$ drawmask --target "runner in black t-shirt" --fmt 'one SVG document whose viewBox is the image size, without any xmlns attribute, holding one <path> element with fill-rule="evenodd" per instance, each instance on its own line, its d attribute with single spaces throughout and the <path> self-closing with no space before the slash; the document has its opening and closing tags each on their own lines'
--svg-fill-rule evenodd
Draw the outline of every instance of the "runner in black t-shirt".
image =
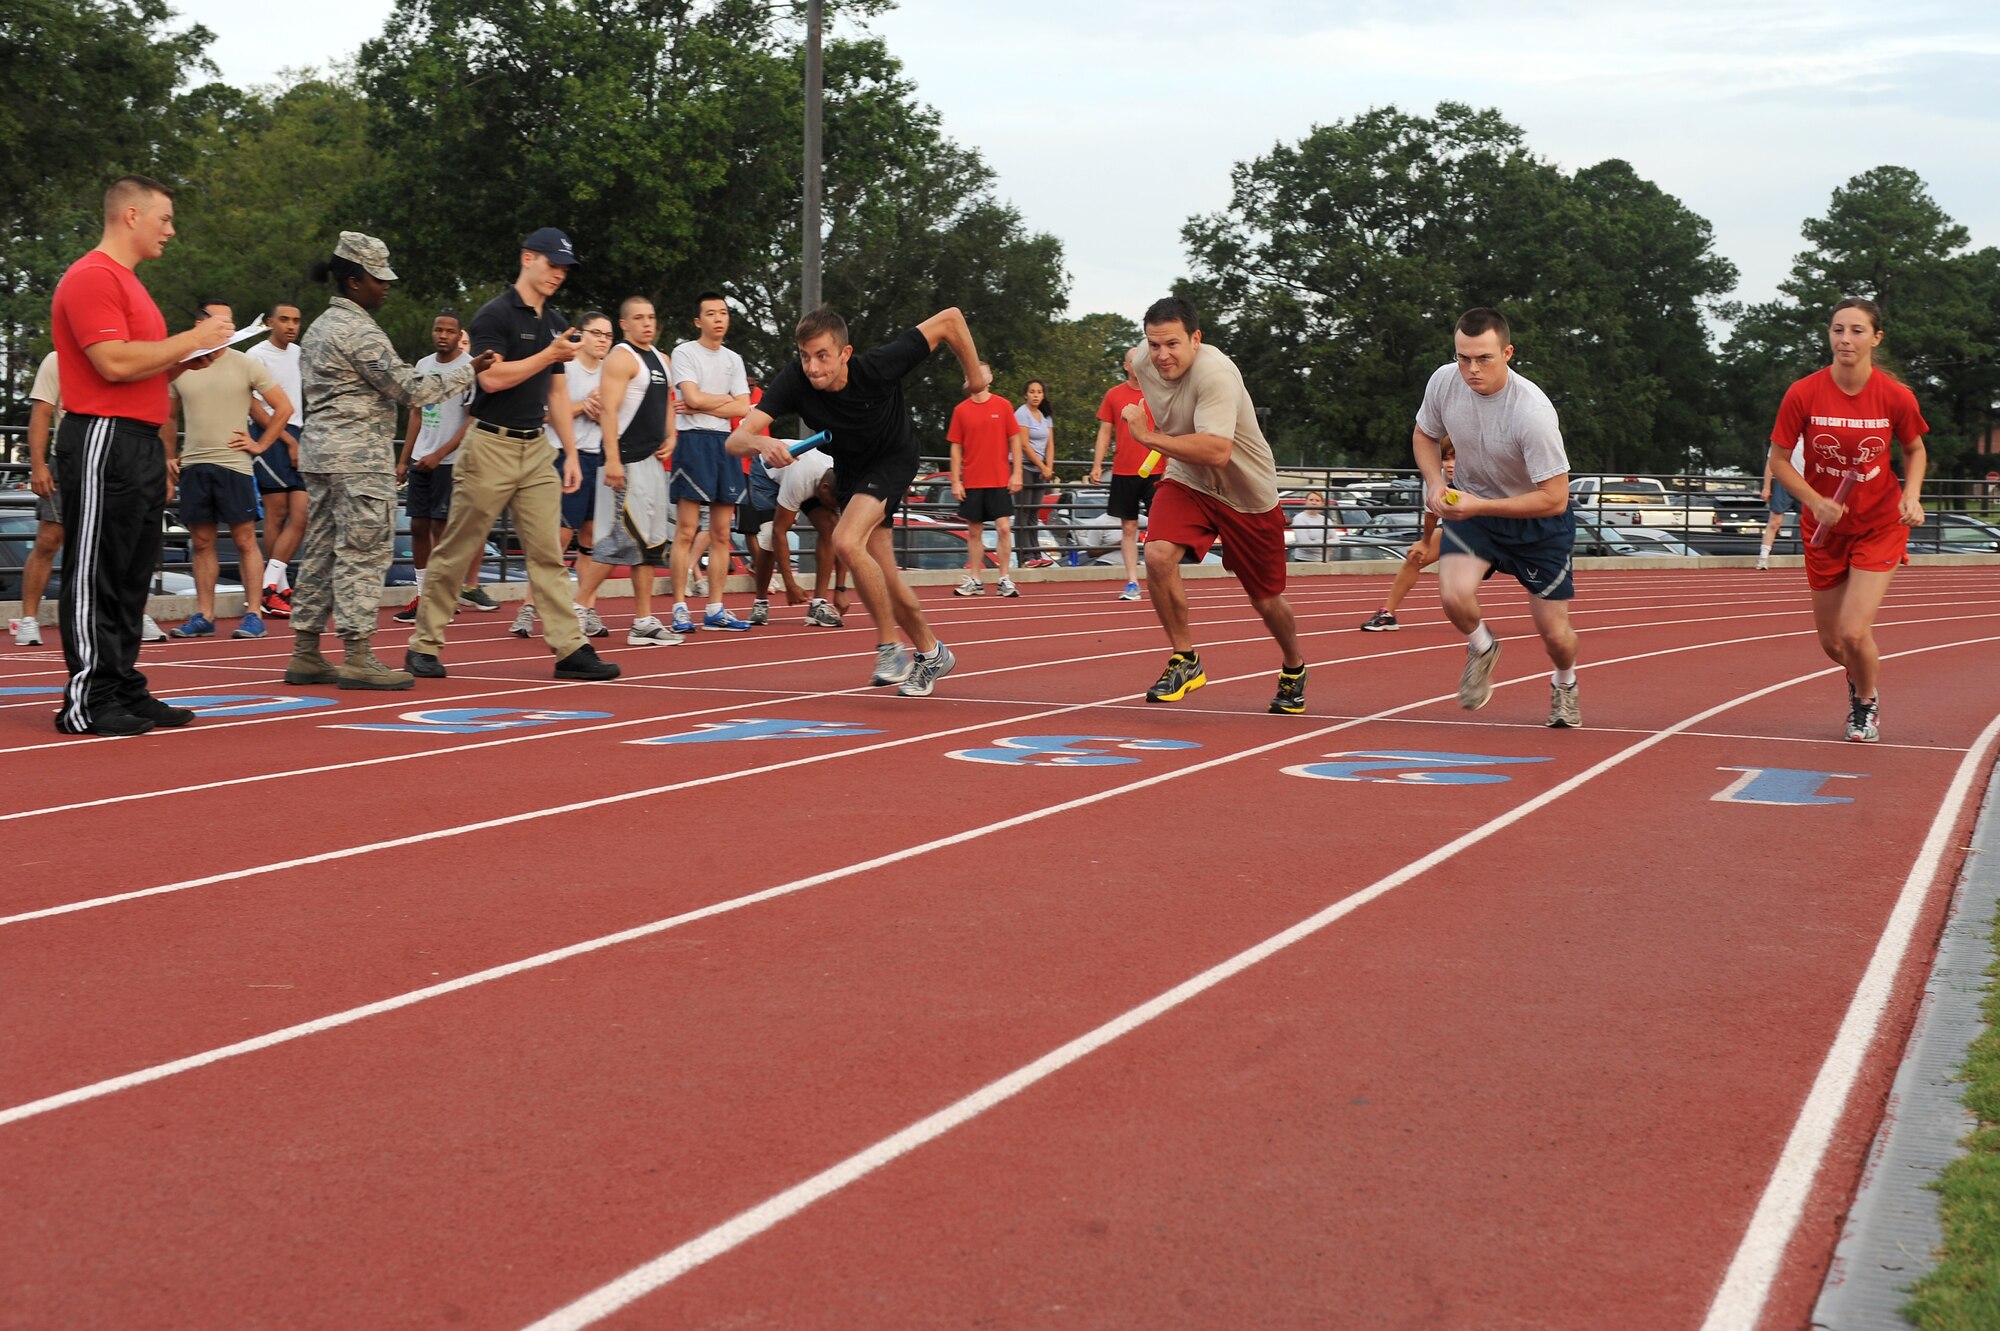
<svg viewBox="0 0 2000 1331">
<path fill-rule="evenodd" d="M 917 598 L 899 574 L 888 522 L 916 475 L 920 456 L 900 381 L 925 360 L 941 341 L 950 345 L 970 382 L 982 379 L 978 354 L 961 311 L 946 309 L 881 346 L 856 356 L 840 315 L 822 307 L 799 322 L 795 334 L 800 357 L 777 372 L 760 402 L 730 435 L 726 445 L 734 456 L 761 455 L 774 470 L 792 463 L 787 445 L 763 434 L 775 416 L 798 413 L 809 430 L 829 432 L 836 494 L 843 507 L 834 535 L 834 551 L 853 573 L 855 589 L 877 627 L 878 643 L 873 685 L 899 684 L 902 696 L 927 696 L 956 663 L 952 653 L 931 632 Z M 913 661 L 899 645 L 894 627 L 900 625 L 917 651 Z"/>
</svg>

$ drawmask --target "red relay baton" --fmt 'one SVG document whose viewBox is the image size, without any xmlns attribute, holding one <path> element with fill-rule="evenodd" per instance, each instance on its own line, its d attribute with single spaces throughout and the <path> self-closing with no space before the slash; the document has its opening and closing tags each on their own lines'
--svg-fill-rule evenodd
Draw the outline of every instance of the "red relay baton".
<svg viewBox="0 0 2000 1331">
<path fill-rule="evenodd" d="M 1844 504 L 1851 492 L 1855 482 L 1851 475 L 1843 475 L 1832 497 L 1838 503 Z M 1807 545 L 1815 548 L 1821 546 L 1832 532 L 1833 523 L 1819 523 Z"/>
</svg>

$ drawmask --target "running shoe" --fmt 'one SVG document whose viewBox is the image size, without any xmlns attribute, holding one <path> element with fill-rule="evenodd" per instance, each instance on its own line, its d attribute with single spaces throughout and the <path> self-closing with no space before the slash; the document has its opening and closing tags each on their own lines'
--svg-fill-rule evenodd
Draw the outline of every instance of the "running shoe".
<svg viewBox="0 0 2000 1331">
<path fill-rule="evenodd" d="M 695 632 L 702 626 L 692 619 L 685 605 L 675 605 L 672 610 L 670 627 L 673 632 L 684 636 Z"/>
<path fill-rule="evenodd" d="M 704 628 L 733 631 L 747 631 L 752 627 L 751 623 L 735 616 L 725 608 L 707 611 L 701 623 Z"/>
<path fill-rule="evenodd" d="M 1018 598 L 1021 594 L 1017 587 L 1009 577 L 1004 576 L 999 579 L 996 589 L 998 595 L 1004 598 Z"/>
<path fill-rule="evenodd" d="M 635 620 L 628 631 L 627 639 L 628 645 L 645 646 L 678 645 L 683 641 L 681 636 L 673 633 L 656 617 L 651 615 Z"/>
<path fill-rule="evenodd" d="M 1117 599 L 1123 602 L 1135 602 L 1141 599 L 1140 587 L 1136 581 L 1129 581 L 1124 587 Z"/>
<path fill-rule="evenodd" d="M 266 636 L 266 628 L 260 615 L 253 613 L 245 613 L 241 618 L 239 625 L 232 633 L 233 639 L 260 639 Z"/>
<path fill-rule="evenodd" d="M 142 615 L 142 625 L 141 642 L 155 642 L 164 640 L 169 636 L 150 615 Z"/>
<path fill-rule="evenodd" d="M 1181 701 L 1188 693 L 1205 685 L 1207 681 L 1197 654 L 1176 652 L 1170 658 L 1160 678 L 1146 693 L 1146 701 L 1156 703 Z"/>
<path fill-rule="evenodd" d="M 1359 627 L 1363 631 L 1374 632 L 1399 630 L 1400 626 L 1396 616 L 1386 609 L 1380 609 Z"/>
<path fill-rule="evenodd" d="M 40 646 L 44 644 L 37 620 L 30 618 L 21 618 L 15 622 L 14 643 L 18 646 Z"/>
<path fill-rule="evenodd" d="M 882 686 L 900 684 L 908 678 L 912 669 L 911 654 L 906 652 L 899 643 L 878 644 L 876 660 L 871 680 L 871 686 Z"/>
<path fill-rule="evenodd" d="M 967 576 L 955 589 L 955 595 L 966 597 L 980 596 L 985 593 L 979 578 Z"/>
<path fill-rule="evenodd" d="M 754 601 L 748 622 L 753 626 L 763 626 L 768 624 L 770 611 L 768 599 L 759 598 Z"/>
<path fill-rule="evenodd" d="M 1463 668 L 1458 689 L 1458 700 L 1461 707 L 1468 710 L 1478 710 L 1488 703 L 1492 690 L 1491 677 L 1500 655 L 1501 643 L 1497 640 L 1484 652 L 1475 652 L 1468 643 L 1466 664 Z"/>
<path fill-rule="evenodd" d="M 1049 556 L 1040 556 L 1027 561 L 1024 566 L 1030 568 L 1046 568 L 1055 566 L 1057 561 Z"/>
<path fill-rule="evenodd" d="M 293 594 L 291 588 L 280 588 L 273 584 L 264 586 L 262 596 L 263 613 L 268 618 L 289 618 L 292 610 Z"/>
<path fill-rule="evenodd" d="M 1581 728 L 1581 720 L 1578 684 L 1574 682 L 1566 685 L 1552 682 L 1551 688 L 1549 717 L 1545 725 L 1549 728 Z"/>
<path fill-rule="evenodd" d="M 533 633 L 536 617 L 535 607 L 531 603 L 523 602 L 510 626 L 509 633 L 519 638 L 528 638 Z"/>
<path fill-rule="evenodd" d="M 807 626 L 839 628 L 843 626 L 843 618 L 829 601 L 822 599 L 816 599 L 809 605 L 804 621 Z"/>
<path fill-rule="evenodd" d="M 501 607 L 480 587 L 475 585 L 460 588 L 457 604 L 461 607 L 470 607 L 482 612 L 495 612 Z"/>
<path fill-rule="evenodd" d="M 197 714 L 193 710 L 170 705 L 148 694 L 129 706 L 130 714 L 151 722 L 155 727 L 176 728 L 187 725 L 195 719 Z"/>
<path fill-rule="evenodd" d="M 705 574 L 694 577 L 691 594 L 697 597 L 706 597 L 709 591 L 709 584 L 708 579 Z"/>
<path fill-rule="evenodd" d="M 957 663 L 955 657 L 947 646 L 939 641 L 931 654 L 917 654 L 907 677 L 898 690 L 900 697 L 926 697 L 932 694 L 937 680 L 950 673 Z"/>
<path fill-rule="evenodd" d="M 186 621 L 169 632 L 171 637 L 183 639 L 215 635 L 216 627 L 210 619 L 201 613 L 197 612 Z"/>
<path fill-rule="evenodd" d="M 415 622 L 422 599 L 421 595 L 414 596 L 407 604 L 395 612 L 392 617 L 394 621 L 407 624 Z"/>
<path fill-rule="evenodd" d="M 1872 743 L 1879 741 L 1879 727 L 1878 722 L 1879 700 L 1865 701 L 1857 698 L 1852 702 L 1846 727 L 1845 738 L 1852 742 Z"/>
<path fill-rule="evenodd" d="M 1305 696 L 1306 670 L 1303 665 L 1295 671 L 1288 668 L 1281 668 L 1276 694 L 1268 709 L 1271 714 L 1303 714 L 1306 705 Z"/>
<path fill-rule="evenodd" d="M 587 638 L 603 638 L 609 636 L 610 631 L 604 624 L 596 608 L 587 606 L 576 606 L 575 611 L 580 629 Z M 655 624 L 658 620 L 648 616 Z"/>
<path fill-rule="evenodd" d="M 1764 557 L 1760 557 L 1755 564 L 1756 571 L 1767 571 L 1769 567 L 1768 559 Z"/>
</svg>

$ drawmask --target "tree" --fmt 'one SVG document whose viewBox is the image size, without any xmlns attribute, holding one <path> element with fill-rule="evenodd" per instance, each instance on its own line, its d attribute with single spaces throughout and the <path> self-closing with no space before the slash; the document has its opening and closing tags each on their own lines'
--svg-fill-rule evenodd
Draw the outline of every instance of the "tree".
<svg viewBox="0 0 2000 1331">
<path fill-rule="evenodd" d="M 1036 377 L 1044 382 L 1055 425 L 1058 456 L 1073 461 L 1089 459 L 1097 427 L 1095 413 L 1105 392 L 1123 378 L 1122 355 L 1142 340 L 1142 332 L 1134 321 L 1115 313 L 1096 313 L 1045 324 L 1038 339 L 1010 357 L 1009 374 L 999 374 L 1000 391 L 1018 404 L 1026 380 Z"/>
<path fill-rule="evenodd" d="M 1714 359 L 1700 322 L 1705 304 L 1734 285 L 1734 268 L 1715 254 L 1708 224 L 1618 160 L 1570 176 L 1529 152 L 1521 131 L 1494 112 L 1446 102 L 1429 119 L 1382 107 L 1329 126 L 1233 170 L 1230 206 L 1183 228 L 1196 275 L 1182 286 L 1238 362 L 1259 404 L 1270 406 L 1274 447 L 1312 462 L 1407 465 L 1412 417 L 1428 376 L 1450 357 L 1450 328 L 1460 312 L 1477 304 L 1500 308 L 1514 326 L 1517 366 L 1549 392 L 1561 412 L 1572 463 L 1578 468 L 1679 467 L 1712 446 L 1720 417 L 1712 392 Z"/>
</svg>

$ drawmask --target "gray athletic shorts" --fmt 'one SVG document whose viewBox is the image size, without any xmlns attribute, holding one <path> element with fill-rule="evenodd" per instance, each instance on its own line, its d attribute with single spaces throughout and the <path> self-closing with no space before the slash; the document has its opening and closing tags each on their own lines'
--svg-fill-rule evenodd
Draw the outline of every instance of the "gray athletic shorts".
<svg viewBox="0 0 2000 1331">
<path fill-rule="evenodd" d="M 667 567 L 670 561 L 673 528 L 668 476 L 659 458 L 651 456 L 624 466 L 625 484 L 622 493 L 611 490 L 600 471 L 597 480 L 592 559 L 605 565 Z"/>
</svg>

